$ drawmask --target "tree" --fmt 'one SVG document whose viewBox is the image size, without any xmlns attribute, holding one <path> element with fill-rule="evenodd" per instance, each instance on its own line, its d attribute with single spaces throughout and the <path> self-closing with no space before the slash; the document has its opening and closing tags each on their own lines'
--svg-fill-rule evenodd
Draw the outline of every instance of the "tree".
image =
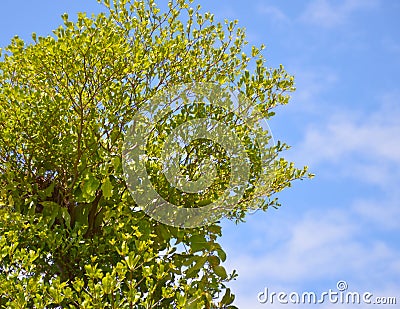
<svg viewBox="0 0 400 309">
<path fill-rule="evenodd" d="M 198 118 L 212 119 L 211 125 L 221 122 L 233 131 L 247 157 L 248 176 L 238 201 L 220 213 L 233 220 L 244 221 L 246 213 L 254 207 L 266 208 L 279 206 L 274 194 L 290 186 L 294 180 L 312 176 L 306 167 L 299 169 L 278 155 L 289 146 L 283 143 L 270 145 L 270 132 L 253 125 L 261 117 L 270 118 L 274 107 L 289 102 L 288 92 L 294 91 L 293 78 L 282 68 L 266 68 L 260 48 L 252 47 L 251 57 L 244 53 L 245 35 L 235 22 L 215 23 L 211 13 L 200 14 L 200 7 L 192 8 L 191 3 L 183 0 L 169 1 L 167 9 L 162 10 L 151 0 L 114 0 L 101 0 L 107 12 L 90 17 L 80 13 L 75 23 L 63 14 L 64 25 L 55 30 L 53 36 L 43 37 L 32 35 L 33 43 L 27 44 L 16 36 L 3 52 L 0 64 L 0 262 L 0 308 L 231 308 L 234 297 L 226 283 L 236 277 L 236 273 L 228 274 L 222 265 L 227 256 L 216 240 L 222 235 L 219 220 L 193 222 L 188 226 L 155 220 L 148 208 L 144 210 L 135 198 L 135 186 L 128 186 L 131 169 L 128 152 L 123 157 L 123 149 L 130 149 L 138 131 L 132 131 L 132 121 L 145 107 L 156 107 L 160 93 L 165 97 L 177 91 L 174 85 L 180 85 L 180 99 L 184 100 L 194 93 L 197 100 L 174 111 L 165 106 L 169 120 L 162 119 L 147 135 L 145 169 L 153 186 L 165 200 L 186 209 L 196 209 L 216 202 L 230 185 L 235 172 L 230 155 L 219 142 L 206 137 L 193 139 L 183 148 L 187 153 L 183 160 L 170 158 L 170 169 L 177 165 L 182 177 L 198 185 L 205 169 L 215 166 L 209 186 L 200 192 L 185 192 L 178 184 L 172 185 L 163 165 L 152 158 L 163 155 L 162 143 L 167 142 L 169 134 L 186 122 Z M 252 104 L 249 123 L 243 122 L 238 115 L 225 108 L 199 99 L 211 93 L 224 103 L 231 100 L 230 91 L 234 91 L 238 97 Z M 206 85 L 201 92 L 196 90 L 198 84 Z M 251 73 L 248 69 L 253 63 L 255 68 Z"/>
</svg>

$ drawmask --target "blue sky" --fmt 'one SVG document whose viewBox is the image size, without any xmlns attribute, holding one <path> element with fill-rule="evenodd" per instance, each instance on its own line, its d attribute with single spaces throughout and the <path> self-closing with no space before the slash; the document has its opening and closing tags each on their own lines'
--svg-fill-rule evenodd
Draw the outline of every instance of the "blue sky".
<svg viewBox="0 0 400 309">
<path fill-rule="evenodd" d="M 222 242 L 228 253 L 227 267 L 238 271 L 239 279 L 230 284 L 236 294 L 235 304 L 241 308 L 295 308 L 304 306 L 257 303 L 257 294 L 268 287 L 270 291 L 302 292 L 307 291 L 321 292 L 336 288 L 336 281 L 345 280 L 349 286 L 348 291 L 372 293 L 376 296 L 395 296 L 400 304 L 400 76 L 400 0 L 330 0 L 278 1 L 274 0 L 254 1 L 219 0 L 215 1 L 195 1 L 202 5 L 204 11 L 211 11 L 218 20 L 239 19 L 239 25 L 246 28 L 250 45 L 266 44 L 265 54 L 268 66 L 277 66 L 282 63 L 289 72 L 295 76 L 297 89 L 288 105 L 277 109 L 277 114 L 269 123 L 275 138 L 286 142 L 293 147 L 285 155 L 300 165 L 308 165 L 316 177 L 312 180 L 295 183 L 292 188 L 278 195 L 283 205 L 280 209 L 250 214 L 246 223 L 238 225 L 224 221 Z M 45 36 L 61 23 L 60 15 L 66 11 L 73 17 L 77 11 L 96 12 L 100 10 L 96 1 L 48 1 L 4 0 L 0 13 L 0 46 L 6 46 L 15 33 L 28 40 L 32 31 Z M 325 304 L 312 306 L 318 308 L 354 308 L 353 306 Z M 397 306 L 376 306 L 372 308 L 392 308 Z M 355 308 L 370 308 L 372 305 L 360 305 Z"/>
</svg>

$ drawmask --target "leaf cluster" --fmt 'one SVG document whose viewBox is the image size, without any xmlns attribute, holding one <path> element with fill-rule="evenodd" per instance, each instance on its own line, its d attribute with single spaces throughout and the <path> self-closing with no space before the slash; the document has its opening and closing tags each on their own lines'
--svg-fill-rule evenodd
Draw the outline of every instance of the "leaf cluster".
<svg viewBox="0 0 400 309">
<path fill-rule="evenodd" d="M 47 37 L 32 35 L 33 42 L 28 44 L 17 37 L 2 51 L 0 68 L 0 308 L 232 308 L 233 296 L 225 284 L 236 277 L 236 273 L 228 274 L 222 264 L 227 256 L 216 240 L 222 234 L 219 223 L 188 230 L 164 225 L 150 218 L 139 209 L 130 195 L 123 175 L 121 150 L 128 123 L 139 108 L 156 93 L 172 84 L 192 82 L 213 82 L 230 85 L 234 90 L 250 99 L 265 117 L 271 117 L 275 106 L 288 103 L 288 92 L 294 90 L 293 78 L 282 68 L 267 69 L 259 48 L 253 47 L 250 57 L 242 52 L 246 43 L 244 30 L 236 27 L 236 22 L 215 23 L 213 14 L 200 12 L 200 7 L 193 8 L 191 2 L 180 0 L 169 1 L 167 10 L 161 10 L 153 0 L 101 0 L 107 12 L 88 17 L 83 12 L 72 22 L 66 14 L 62 16 L 63 24 Z M 159 172 L 161 168 L 157 162 L 148 161 L 147 166 L 153 183 L 167 199 L 189 207 L 205 205 L 227 187 L 229 161 L 222 147 L 201 139 L 188 146 L 187 164 L 182 165 L 183 173 L 194 180 L 198 175 L 199 159 L 209 157 L 216 161 L 218 179 L 204 195 L 189 197 L 172 189 Z M 292 180 L 306 177 L 306 168 L 298 169 L 283 159 L 275 161 L 277 172 L 267 194 L 263 209 L 278 205 L 271 195 L 291 185 Z M 148 152 L 157 156 L 161 146 L 155 146 L 174 124 L 160 124 L 160 134 L 154 137 Z M 257 178 L 262 172 L 257 164 L 257 147 L 249 140 L 246 150 L 254 152 L 252 175 Z M 181 123 L 201 113 L 205 106 L 198 105 L 194 113 L 183 112 L 174 116 L 174 121 Z M 231 214 L 231 218 L 242 220 L 249 209 L 244 204 Z M 279 144 L 270 150 L 276 155 L 286 148 L 286 144 Z M 248 198 L 258 194 L 255 188 L 249 187 Z M 247 67 L 251 61 L 255 61 L 255 70 L 250 72 Z M 246 127 L 237 125 L 243 137 L 247 134 Z M 226 117 L 226 122 L 233 125 L 238 119 Z M 214 117 L 225 113 L 221 110 L 213 110 Z"/>
</svg>

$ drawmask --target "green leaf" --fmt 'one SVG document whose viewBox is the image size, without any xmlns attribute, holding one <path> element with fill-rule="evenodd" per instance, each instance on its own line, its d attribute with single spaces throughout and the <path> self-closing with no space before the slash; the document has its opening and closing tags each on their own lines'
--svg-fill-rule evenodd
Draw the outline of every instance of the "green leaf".
<svg viewBox="0 0 400 309">
<path fill-rule="evenodd" d="M 216 256 L 212 255 L 208 257 L 208 262 L 211 264 L 209 265 L 216 266 L 220 264 L 220 259 Z"/>
<path fill-rule="evenodd" d="M 109 198 L 113 196 L 112 195 L 113 186 L 109 178 L 110 177 L 106 177 L 101 187 L 103 194 L 103 195 L 105 198 Z"/>
<path fill-rule="evenodd" d="M 100 181 L 95 177 L 91 175 L 89 176 L 83 180 L 82 185 L 81 183 L 82 187 L 83 196 L 88 199 L 93 200 L 95 196 L 97 190 L 100 184 Z"/>
<path fill-rule="evenodd" d="M 74 208 L 75 220 L 78 224 L 79 226 L 84 225 L 88 226 L 88 217 L 90 206 L 90 204 L 80 204 Z"/>
<path fill-rule="evenodd" d="M 220 277 L 222 278 L 220 279 L 225 279 L 227 278 L 227 274 L 225 268 L 222 266 L 218 265 L 213 267 L 214 272 Z"/>
<path fill-rule="evenodd" d="M 55 187 L 55 183 L 53 181 L 47 188 L 43 190 L 38 192 L 39 196 L 43 199 L 48 198 L 46 197 L 51 197 L 53 193 Z"/>
<path fill-rule="evenodd" d="M 226 254 L 224 250 L 221 248 L 217 248 L 216 250 L 218 255 L 222 262 L 225 262 L 226 258 Z"/>
<path fill-rule="evenodd" d="M 43 205 L 43 209 L 42 214 L 45 221 L 48 225 L 48 226 L 52 226 L 55 220 L 59 213 L 60 209 L 60 205 L 57 204 L 57 203 L 50 201 L 44 201 L 40 203 Z"/>
<path fill-rule="evenodd" d="M 222 299 L 221 300 L 221 304 L 226 306 L 227 305 L 231 304 L 234 301 L 235 297 L 235 296 L 231 294 L 231 292 L 230 288 L 227 288 L 225 293 Z"/>
<path fill-rule="evenodd" d="M 71 226 L 71 217 L 69 213 L 67 208 L 61 207 L 63 208 L 60 208 L 61 215 L 64 220 L 67 227 L 70 228 Z"/>
<path fill-rule="evenodd" d="M 196 252 L 205 250 L 209 248 L 210 248 L 210 243 L 205 239 L 204 235 L 195 235 L 191 237 L 190 237 L 188 241 L 191 249 L 193 253 Z"/>
<path fill-rule="evenodd" d="M 200 269 L 203 267 L 207 260 L 207 257 L 205 256 L 199 256 L 195 258 L 194 259 L 195 263 L 194 266 L 191 267 L 186 270 L 186 276 L 190 278 L 191 277 L 195 277 Z"/>
</svg>

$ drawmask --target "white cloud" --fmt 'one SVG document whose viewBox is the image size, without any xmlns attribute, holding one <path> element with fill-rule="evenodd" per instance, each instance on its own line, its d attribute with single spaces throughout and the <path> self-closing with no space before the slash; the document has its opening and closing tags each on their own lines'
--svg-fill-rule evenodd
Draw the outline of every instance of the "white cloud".
<svg viewBox="0 0 400 309">
<path fill-rule="evenodd" d="M 320 211 L 312 210 L 299 217 L 286 218 L 267 225 L 261 215 L 256 219 L 252 219 L 253 231 L 252 235 L 265 243 L 274 242 L 273 250 L 261 247 L 257 254 L 249 242 L 239 241 L 235 244 L 231 244 L 229 250 L 228 269 L 238 269 L 239 277 L 238 282 L 230 284 L 238 295 L 236 303 L 241 308 L 265 308 L 268 304 L 260 304 L 257 300 L 257 293 L 268 287 L 270 291 L 299 292 L 319 282 L 313 289 L 306 289 L 317 293 L 322 290 L 335 289 L 336 280 L 347 280 L 351 291 L 360 291 L 368 289 L 376 295 L 391 295 L 381 292 L 393 288 L 393 278 L 400 277 L 400 270 L 398 262 L 400 254 L 396 249 L 379 239 L 363 239 L 363 233 L 368 228 L 368 224 L 357 219 L 357 213 L 350 209 L 346 212 L 337 210 Z M 236 252 L 234 256 L 229 251 Z M 260 233 L 253 233 L 256 229 Z M 275 308 L 269 304 L 268 308 Z M 323 281 L 325 286 L 320 286 Z"/>
<path fill-rule="evenodd" d="M 375 200 L 361 199 L 355 201 L 353 208 L 356 213 L 366 220 L 366 224 L 374 224 L 375 228 L 377 226 L 382 229 L 400 229 L 400 209 L 399 205 L 400 197 L 398 192 L 393 192 L 390 198 L 383 197 L 379 200 Z M 400 271 L 400 267 L 398 270 Z"/>
<path fill-rule="evenodd" d="M 295 72 L 295 78 L 296 86 L 297 90 L 293 94 L 293 101 L 295 101 L 295 108 L 298 108 L 304 111 L 306 107 L 306 112 L 312 112 L 318 110 L 318 106 L 315 101 L 320 95 L 329 90 L 338 82 L 338 77 L 336 73 L 330 68 L 324 67 L 319 67 L 313 70 L 306 70 L 300 67 L 296 69 L 296 67 L 289 71 Z"/>
<path fill-rule="evenodd" d="M 350 18 L 353 13 L 359 10 L 375 8 L 379 2 L 376 0 L 346 0 L 339 4 L 338 1 L 318 0 L 313 0 L 308 6 L 302 15 L 300 19 L 304 22 L 313 24 L 324 27 L 329 28 L 335 27 L 346 23 Z"/>
<path fill-rule="evenodd" d="M 332 113 L 328 114 L 325 109 L 319 111 L 320 118 L 311 126 L 306 128 L 305 139 L 294 148 L 297 154 L 291 159 L 299 163 L 311 163 L 311 169 L 319 167 L 329 170 L 336 177 L 342 181 L 346 181 L 344 176 L 352 176 L 348 182 L 350 188 L 353 181 L 359 185 L 361 180 L 371 184 L 378 184 L 382 190 L 373 193 L 373 198 L 368 199 L 369 194 L 355 199 L 347 205 L 338 205 L 331 208 L 315 205 L 312 210 L 295 210 L 291 216 L 262 220 L 262 214 L 257 222 L 253 217 L 246 223 L 253 226 L 251 231 L 246 234 L 253 237 L 243 242 L 235 243 L 236 248 L 228 249 L 236 254 L 229 254 L 229 268 L 238 270 L 240 280 L 232 285 L 239 296 L 237 303 L 242 308 L 266 308 L 267 306 L 257 302 L 257 293 L 267 286 L 276 291 L 303 291 L 305 286 L 313 286 L 317 289 L 335 288 L 325 283 L 341 279 L 347 280 L 352 291 L 369 291 L 378 296 L 398 296 L 399 283 L 400 269 L 400 253 L 398 245 L 390 240 L 400 228 L 400 215 L 398 185 L 400 177 L 400 106 L 400 92 L 393 91 L 376 98 L 379 102 L 378 108 L 368 111 L 338 110 L 331 109 Z M 352 308 L 354 305 L 337 305 L 338 308 Z M 274 305 L 268 304 L 269 308 L 282 308 L 279 304 Z M 308 306 L 289 305 L 293 308 L 304 308 Z M 317 308 L 331 308 L 330 303 Z M 361 305 L 356 308 L 366 308 L 371 305 Z M 299 201 L 299 206 L 304 205 L 304 201 Z M 323 91 L 316 87 L 314 92 Z"/>
<path fill-rule="evenodd" d="M 309 164 L 312 169 L 320 167 L 330 171 L 334 177 L 341 176 L 346 176 L 370 183 L 378 185 L 382 188 L 392 188 L 394 183 L 400 176 L 400 137 L 400 109 L 396 106 L 400 99 L 400 94 L 388 94 L 381 98 L 382 103 L 380 108 L 372 111 L 368 114 L 350 110 L 335 112 L 323 121 L 311 125 L 306 129 L 304 138 L 295 148 L 295 161 Z"/>
<path fill-rule="evenodd" d="M 314 153 L 313 160 L 318 161 L 335 161 L 344 159 L 348 155 L 359 154 L 368 157 L 379 158 L 400 163 L 400 146 L 398 138 L 400 131 L 400 124 L 374 123 L 367 120 L 359 122 L 345 114 L 340 114 L 331 117 L 325 127 L 309 128 L 306 134 L 304 147 L 309 151 Z"/>
<path fill-rule="evenodd" d="M 351 214 L 344 214 L 336 210 L 327 212 L 313 212 L 305 214 L 303 218 L 296 220 L 292 219 L 283 226 L 281 224 L 279 232 L 283 235 L 290 235 L 289 239 L 276 245 L 273 252 L 265 252 L 257 256 L 248 255 L 244 249 L 241 253 L 231 257 L 233 263 L 240 266 L 240 280 L 247 280 L 256 277 L 263 277 L 268 280 L 275 280 L 279 282 L 293 282 L 310 279 L 314 280 L 323 278 L 354 269 L 361 268 L 391 253 L 382 244 L 376 243 L 368 248 L 362 246 L 356 240 L 362 231 L 361 225 L 355 225 Z M 269 232 L 257 236 L 265 239 L 265 235 L 269 235 Z"/>
<path fill-rule="evenodd" d="M 278 22 L 289 22 L 289 19 L 287 15 L 281 10 L 275 6 L 264 4 L 266 3 L 260 3 L 257 7 L 257 12 L 268 17 L 271 21 Z"/>
</svg>

